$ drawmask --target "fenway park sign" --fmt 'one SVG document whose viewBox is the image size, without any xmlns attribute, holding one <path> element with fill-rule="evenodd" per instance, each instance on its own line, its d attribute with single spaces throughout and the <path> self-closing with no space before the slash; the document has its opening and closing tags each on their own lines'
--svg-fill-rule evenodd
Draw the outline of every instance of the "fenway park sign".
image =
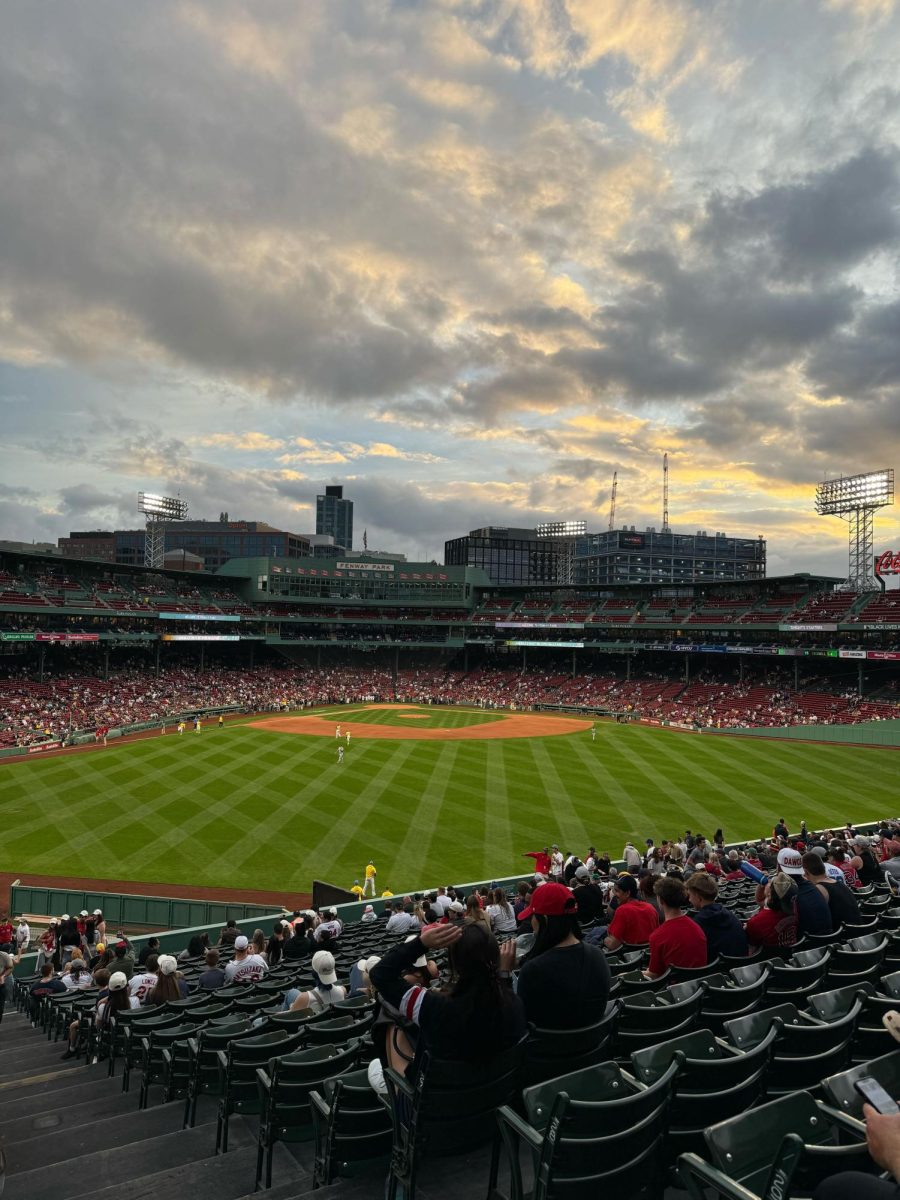
<svg viewBox="0 0 900 1200">
<path fill-rule="evenodd" d="M 892 551 L 886 551 L 876 557 L 874 564 L 874 572 L 877 578 L 880 579 L 885 576 L 893 576 L 900 575 L 900 554 L 896 554 Z"/>
</svg>

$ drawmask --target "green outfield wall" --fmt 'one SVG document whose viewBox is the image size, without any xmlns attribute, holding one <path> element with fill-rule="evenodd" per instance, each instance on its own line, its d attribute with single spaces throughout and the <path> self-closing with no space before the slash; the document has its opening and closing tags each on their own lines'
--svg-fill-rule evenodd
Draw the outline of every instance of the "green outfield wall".
<svg viewBox="0 0 900 1200">
<path fill-rule="evenodd" d="M 703 734 L 732 735 L 810 741 L 834 744 L 846 744 L 891 747 L 900 747 L 900 719 L 845 724 L 825 725 L 812 724 L 767 728 L 757 728 L 703 729 Z"/>
</svg>

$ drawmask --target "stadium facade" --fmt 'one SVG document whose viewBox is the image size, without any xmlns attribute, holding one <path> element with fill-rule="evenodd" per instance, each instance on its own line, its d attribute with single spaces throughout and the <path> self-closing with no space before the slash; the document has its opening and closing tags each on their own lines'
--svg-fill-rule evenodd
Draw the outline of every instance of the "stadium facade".
<svg viewBox="0 0 900 1200">
<path fill-rule="evenodd" d="M 733 662 L 756 661 L 780 666 L 815 657 L 817 670 L 839 669 L 862 685 L 862 669 L 880 676 L 900 671 L 900 605 L 891 594 L 835 591 L 838 579 L 800 574 L 768 579 L 682 584 L 496 584 L 482 567 L 397 562 L 383 558 L 323 560 L 319 558 L 263 555 L 227 561 L 216 571 L 148 571 L 144 568 L 29 552 L 1 552 L 0 557 L 0 654 L 30 656 L 54 646 L 73 653 L 90 642 L 109 653 L 147 651 L 156 665 L 192 648 L 251 658 L 261 652 L 294 657 L 297 650 L 389 652 L 395 671 L 411 653 L 425 652 L 467 668 L 479 659 L 524 664 L 564 662 L 571 673 L 609 663 L 628 670 L 646 655 L 699 671 L 734 654 Z"/>
</svg>

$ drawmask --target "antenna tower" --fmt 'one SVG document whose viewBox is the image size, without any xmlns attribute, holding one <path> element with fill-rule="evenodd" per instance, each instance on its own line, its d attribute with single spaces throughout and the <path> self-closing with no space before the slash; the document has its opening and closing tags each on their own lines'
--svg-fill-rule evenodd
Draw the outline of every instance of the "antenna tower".
<svg viewBox="0 0 900 1200">
<path fill-rule="evenodd" d="M 668 453 L 665 452 L 663 462 L 663 510 L 662 533 L 669 533 L 669 482 Z"/>
<path fill-rule="evenodd" d="M 615 527 L 616 499 L 617 495 L 617 471 L 614 471 L 611 492 L 611 500 L 608 527 L 609 531 L 613 531 Z"/>
</svg>

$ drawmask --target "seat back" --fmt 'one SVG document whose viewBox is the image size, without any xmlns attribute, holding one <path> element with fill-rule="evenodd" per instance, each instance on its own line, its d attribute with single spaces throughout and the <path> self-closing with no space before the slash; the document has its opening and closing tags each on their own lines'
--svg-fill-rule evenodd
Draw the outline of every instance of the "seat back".
<svg viewBox="0 0 900 1200">
<path fill-rule="evenodd" d="M 536 1169 L 535 1196 L 543 1198 L 567 1193 L 566 1183 L 571 1184 L 577 1195 L 595 1194 L 596 1185 L 602 1180 L 606 1185 L 624 1169 L 649 1160 L 664 1136 L 678 1065 L 675 1061 L 658 1081 L 646 1089 L 610 1063 L 589 1069 L 591 1079 L 582 1071 L 523 1092 L 523 1101 L 529 1123 L 544 1134 Z M 649 1176 L 643 1180 L 653 1187 L 654 1179 Z M 573 1099 L 572 1093 L 577 1092 L 583 1099 Z M 650 1175 L 659 1177 L 655 1165 Z"/>
<path fill-rule="evenodd" d="M 705 1136 L 714 1164 L 752 1192 L 762 1195 L 769 1179 L 776 1175 L 785 1159 L 790 1159 L 790 1167 L 780 1184 L 780 1195 L 809 1194 L 818 1180 L 839 1171 L 863 1165 L 868 1156 L 864 1141 L 841 1146 L 835 1123 L 824 1107 L 818 1104 L 808 1092 L 800 1091 L 789 1094 L 706 1129 Z M 795 1172 L 802 1178 L 802 1186 L 795 1192 L 791 1185 L 791 1178 Z"/>
<path fill-rule="evenodd" d="M 828 1100 L 839 1110 L 858 1119 L 862 1119 L 862 1109 L 865 1102 L 854 1086 L 858 1079 L 869 1076 L 877 1080 L 894 1099 L 900 1098 L 900 1049 L 850 1068 L 847 1070 L 823 1079 L 821 1085 Z"/>
<path fill-rule="evenodd" d="M 563 1093 L 567 1096 L 567 1137 L 590 1138 L 601 1128 L 604 1136 L 628 1131 L 641 1122 L 659 1105 L 661 1097 L 670 1095 L 684 1056 L 677 1050 L 666 1069 L 649 1084 L 645 1085 L 625 1072 L 615 1062 L 607 1062 L 562 1076 L 523 1090 L 522 1100 L 527 1120 L 536 1129 L 545 1130 L 553 1117 L 556 1098 Z"/>
<path fill-rule="evenodd" d="M 615 1032 L 620 1006 L 617 1001 L 609 1001 L 601 1019 L 593 1024 L 575 1029 L 551 1030 L 531 1026 L 525 1054 L 525 1085 L 536 1084 L 549 1077 L 565 1073 L 569 1067 L 592 1065 L 602 1059 L 611 1038 Z"/>
</svg>

